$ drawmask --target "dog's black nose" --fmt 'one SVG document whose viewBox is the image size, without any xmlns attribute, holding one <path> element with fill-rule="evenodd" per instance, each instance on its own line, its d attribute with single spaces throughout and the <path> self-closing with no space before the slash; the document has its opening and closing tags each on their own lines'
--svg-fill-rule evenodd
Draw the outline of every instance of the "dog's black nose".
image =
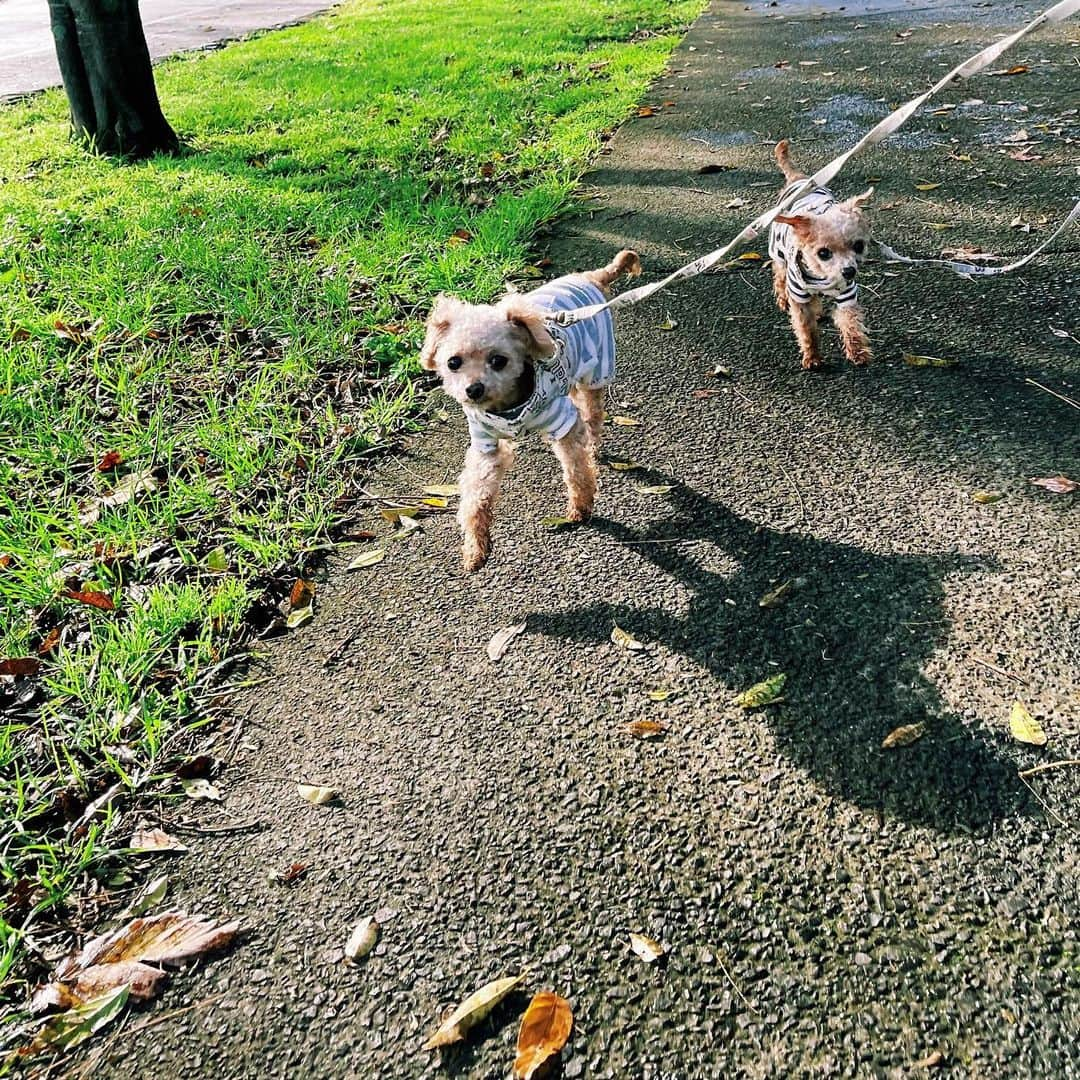
<svg viewBox="0 0 1080 1080">
<path fill-rule="evenodd" d="M 469 398 L 474 401 L 478 401 L 484 396 L 485 388 L 483 382 L 475 382 L 466 387 L 466 393 Z"/>
<path fill-rule="evenodd" d="M 842 274 L 845 280 L 852 281 L 856 277 L 857 269 L 853 266 L 845 266 L 842 270 Z"/>
</svg>

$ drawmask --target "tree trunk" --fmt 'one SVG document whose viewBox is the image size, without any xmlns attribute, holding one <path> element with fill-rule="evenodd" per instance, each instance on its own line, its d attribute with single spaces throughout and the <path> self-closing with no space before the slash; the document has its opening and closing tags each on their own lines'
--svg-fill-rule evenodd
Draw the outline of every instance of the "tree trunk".
<svg viewBox="0 0 1080 1080">
<path fill-rule="evenodd" d="M 74 134 L 99 153 L 143 158 L 157 152 L 175 153 L 179 147 L 178 139 L 160 109 L 137 0 L 49 0 L 51 24 L 61 73 L 70 108 Z"/>
</svg>

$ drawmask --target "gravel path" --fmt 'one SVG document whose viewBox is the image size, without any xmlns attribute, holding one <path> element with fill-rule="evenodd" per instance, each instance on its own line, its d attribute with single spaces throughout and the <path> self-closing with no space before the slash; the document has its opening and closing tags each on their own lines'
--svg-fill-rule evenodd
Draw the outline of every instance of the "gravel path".
<svg viewBox="0 0 1080 1080">
<path fill-rule="evenodd" d="M 530 967 L 529 992 L 551 986 L 572 1000 L 577 1027 L 564 1057 L 566 1078 L 905 1077 L 932 1051 L 943 1054 L 938 1076 L 1080 1077 L 1076 803 L 1080 770 L 1060 768 L 1021 781 L 1018 769 L 1080 755 L 1078 499 L 1032 487 L 1029 477 L 1080 473 L 1078 411 L 1031 383 L 1080 399 L 1076 254 L 1053 255 L 1007 279 L 970 282 L 932 270 L 865 275 L 877 363 L 804 376 L 762 263 L 692 282 L 624 316 L 618 330 L 622 375 L 609 410 L 643 422 L 609 429 L 608 454 L 645 465 L 638 473 L 607 470 L 593 526 L 553 533 L 540 522 L 562 508 L 554 461 L 536 445 L 524 445 L 508 486 L 489 568 L 464 578 L 452 518 L 433 517 L 374 569 L 345 574 L 348 552 L 332 560 L 312 624 L 271 645 L 255 671 L 270 680 L 246 698 L 238 761 L 220 778 L 228 812 L 205 823 L 262 821 L 261 832 L 199 836 L 172 868 L 180 901 L 210 914 L 240 916 L 252 933 L 227 956 L 177 979 L 157 1010 L 199 1005 L 133 1037 L 129 1019 L 98 1063 L 111 1076 L 507 1076 L 524 993 L 442 1060 L 418 1048 L 442 1012 L 485 981 Z M 636 245 L 651 278 L 724 241 L 778 189 L 770 145 L 790 134 L 798 161 L 820 163 L 935 73 L 1035 12 L 1033 3 L 842 10 L 719 2 L 696 24 L 647 100 L 659 114 L 628 121 L 589 180 L 591 198 L 540 242 L 555 272 L 604 263 L 619 246 Z M 1033 246 L 1076 195 L 1077 23 L 1041 34 L 1008 58 L 1027 73 L 978 79 L 941 99 L 955 109 L 919 118 L 896 140 L 856 163 L 839 188 L 855 193 L 877 176 L 876 231 L 900 250 L 929 254 L 965 243 L 1012 255 Z M 399 495 L 453 479 L 463 454 L 462 419 L 454 409 L 380 472 L 372 488 Z M 353 922 L 380 909 L 386 925 L 378 948 L 359 969 L 340 961 Z M 780 670 L 789 676 L 783 704 L 751 713 L 734 705 L 735 693 Z M 1050 743 L 1042 752 L 1011 740 L 1007 715 L 1018 697 L 1043 721 Z M 666 966 L 645 966 L 626 947 L 630 929 L 661 939 L 671 951 Z M 529 626 L 497 666 L 484 653 L 492 633 L 524 618 Z M 316 809 L 295 796 L 295 779 L 337 786 L 340 803 Z M 886 752 L 880 742 L 898 724 L 927 725 L 916 745 Z M 624 725 L 645 718 L 671 725 L 661 741 L 635 740 Z M 782 606 L 763 611 L 758 598 L 788 578 L 798 585 Z M 291 887 L 270 883 L 267 875 L 300 861 L 311 869 Z M 608 641 L 616 623 L 648 646 L 632 655 Z M 950 358 L 950 368 L 907 367 L 903 352 Z M 1040 161 L 1007 157 L 1023 129 Z M 328 668 L 323 661 L 352 630 L 357 640 Z M 978 489 L 1004 493 L 989 505 L 971 500 Z M 641 485 L 674 485 L 669 495 L 640 494 Z"/>
</svg>

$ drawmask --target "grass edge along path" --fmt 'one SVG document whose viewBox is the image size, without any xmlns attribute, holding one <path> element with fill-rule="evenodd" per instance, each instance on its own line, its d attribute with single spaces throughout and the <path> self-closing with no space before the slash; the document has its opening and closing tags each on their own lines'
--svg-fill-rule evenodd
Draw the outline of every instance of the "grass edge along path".
<svg viewBox="0 0 1080 1080">
<path fill-rule="evenodd" d="M 366 458 L 418 421 L 413 381 L 422 312 L 440 288 L 484 298 L 529 273 L 529 242 L 538 226 L 569 207 L 577 181 L 607 133 L 628 113 L 704 3 L 655 0 L 544 0 L 515 9 L 491 0 L 462 5 L 450 0 L 359 0 L 314 21 L 159 65 L 156 78 L 166 113 L 188 147 L 183 156 L 127 165 L 91 157 L 69 144 L 63 95 L 53 90 L 0 110 L 0 662 L 0 799 L 0 985 L 11 1016 L 57 952 L 127 903 L 138 883 L 125 850 L 133 822 L 128 794 L 153 792 L 166 812 L 185 797 L 177 773 L 195 744 L 182 734 L 207 720 L 205 686 L 254 633 L 272 623 L 312 550 L 339 539 Z"/>
</svg>

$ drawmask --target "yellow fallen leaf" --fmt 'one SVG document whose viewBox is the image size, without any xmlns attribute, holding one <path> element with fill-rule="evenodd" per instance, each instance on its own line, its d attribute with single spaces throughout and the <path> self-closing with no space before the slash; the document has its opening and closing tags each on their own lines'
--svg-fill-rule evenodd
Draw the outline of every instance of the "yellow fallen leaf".
<svg viewBox="0 0 1080 1080">
<path fill-rule="evenodd" d="M 308 802 L 318 806 L 326 804 L 335 798 L 337 794 L 336 789 L 330 787 L 317 785 L 310 785 L 299 783 L 297 787 L 297 793 Z"/>
<path fill-rule="evenodd" d="M 640 470 L 644 467 L 642 465 L 634 462 L 620 461 L 610 461 L 609 464 L 612 469 L 616 471 L 631 471 Z"/>
<path fill-rule="evenodd" d="M 383 508 L 380 511 L 382 517 L 389 522 L 394 523 L 399 523 L 401 519 L 407 517 L 411 518 L 416 516 L 419 512 L 420 508 L 416 506 L 395 506 Z"/>
<path fill-rule="evenodd" d="M 624 630 L 615 625 L 610 636 L 610 640 L 615 644 L 631 652 L 643 651 L 645 648 L 644 644 L 634 638 Z"/>
<path fill-rule="evenodd" d="M 941 182 L 922 182 L 914 184 L 917 191 L 928 191 L 933 190 L 942 185 Z"/>
<path fill-rule="evenodd" d="M 794 585 L 793 581 L 789 579 L 783 582 L 773 589 L 764 594 L 759 601 L 759 607 L 764 608 L 772 608 L 780 605 L 788 596 L 793 591 Z"/>
<path fill-rule="evenodd" d="M 424 497 L 421 501 L 424 505 L 436 508 L 447 508 L 449 504 L 447 497 L 432 496 L 430 497 Z"/>
<path fill-rule="evenodd" d="M 669 493 L 674 489 L 674 485 L 635 485 L 635 489 L 639 494 L 656 495 L 663 495 Z"/>
<path fill-rule="evenodd" d="M 904 353 L 902 356 L 903 361 L 907 366 L 916 367 L 932 367 L 945 368 L 955 366 L 956 361 L 952 359 L 942 358 Z"/>
<path fill-rule="evenodd" d="M 749 709 L 763 707 L 773 703 L 780 699 L 786 680 L 786 673 L 779 673 L 767 679 L 755 684 L 738 695 L 735 700 L 738 705 L 745 709 Z"/>
<path fill-rule="evenodd" d="M 294 629 L 305 624 L 312 619 L 314 614 L 312 604 L 293 609 L 288 615 L 286 619 L 286 626 L 290 629 Z"/>
<path fill-rule="evenodd" d="M 1004 497 L 1003 493 L 998 491 L 985 491 L 982 490 L 973 492 L 971 497 L 974 502 L 982 504 L 989 504 L 998 501 Z"/>
<path fill-rule="evenodd" d="M 676 691 L 666 688 L 658 688 L 647 691 L 647 695 L 651 700 L 659 702 L 666 701 L 675 695 Z"/>
<path fill-rule="evenodd" d="M 569 518 L 558 516 L 542 518 L 540 524 L 544 527 L 557 531 L 564 528 L 578 524 Z"/>
<path fill-rule="evenodd" d="M 1016 740 L 1028 744 L 1041 747 L 1047 744 L 1047 737 L 1042 727 L 1024 704 L 1018 700 L 1013 703 L 1010 714 L 1009 723 L 1011 733 Z"/>
<path fill-rule="evenodd" d="M 534 996 L 522 1018 L 517 1039 L 517 1053 L 513 1069 L 514 1080 L 530 1080 L 561 1051 L 569 1036 L 573 1025 L 572 1012 L 568 1002 L 560 996 L 550 991 L 542 991 Z"/>
<path fill-rule="evenodd" d="M 498 1004 L 524 981 L 525 973 L 515 977 L 508 977 L 490 982 L 473 993 L 460 1004 L 423 1045 L 423 1050 L 432 1049 L 461 1041 L 470 1029 L 489 1015 Z"/>
<path fill-rule="evenodd" d="M 926 730 L 926 725 L 922 721 L 918 723 L 900 726 L 892 730 L 885 738 L 881 744 L 882 748 L 892 748 L 910 745 L 922 737 Z"/>
<path fill-rule="evenodd" d="M 652 963 L 664 956 L 667 951 L 662 944 L 644 935 L 631 932 L 629 936 L 632 950 L 638 957 L 647 963 Z"/>
<path fill-rule="evenodd" d="M 384 558 L 386 553 L 384 549 L 373 549 L 361 553 L 350 562 L 345 569 L 349 571 L 369 567 L 381 562 Z"/>
<path fill-rule="evenodd" d="M 747 252 L 739 255 L 737 259 L 745 261 L 758 261 L 762 259 L 761 253 L 753 252 Z"/>
<path fill-rule="evenodd" d="M 630 427 L 640 426 L 642 422 L 640 419 L 628 416 L 620 415 L 612 416 L 612 424 L 617 426 Z"/>
<path fill-rule="evenodd" d="M 423 488 L 423 493 L 427 495 L 447 498 L 459 495 L 460 491 L 459 485 L 455 484 L 442 484 L 438 485 L 430 485 Z"/>
<path fill-rule="evenodd" d="M 671 331 L 678 327 L 678 322 L 669 316 L 668 316 L 663 323 L 657 324 L 656 329 L 667 331 Z"/>
</svg>

